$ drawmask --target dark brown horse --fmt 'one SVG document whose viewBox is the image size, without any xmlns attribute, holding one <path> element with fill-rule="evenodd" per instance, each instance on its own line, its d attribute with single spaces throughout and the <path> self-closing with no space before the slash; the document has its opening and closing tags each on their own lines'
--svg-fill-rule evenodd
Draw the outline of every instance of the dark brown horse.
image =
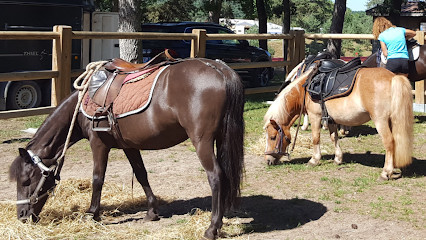
<svg viewBox="0 0 426 240">
<path fill-rule="evenodd" d="M 408 79 L 413 82 L 420 81 L 426 79 L 426 45 L 421 45 L 420 47 L 419 58 L 415 61 L 410 61 L 409 64 L 409 72 Z M 370 67 L 377 67 L 377 52 L 368 57 L 363 63 L 363 65 Z"/>
<path fill-rule="evenodd" d="M 233 70 L 221 62 L 204 59 L 191 59 L 168 67 L 159 76 L 150 106 L 143 112 L 118 119 L 122 137 L 128 147 L 123 148 L 137 178 L 144 190 L 148 201 L 148 209 L 145 220 L 158 220 L 158 202 L 151 189 L 147 177 L 147 173 L 142 160 L 139 149 L 148 150 L 164 149 L 176 145 L 189 138 L 195 147 L 198 156 L 206 172 L 212 192 L 212 210 L 211 224 L 204 234 L 207 239 L 214 239 L 222 225 L 222 219 L 225 210 L 236 204 L 240 191 L 240 182 L 242 178 L 243 160 L 243 141 L 244 127 L 243 114 L 244 96 L 243 87 L 239 77 Z M 57 176 L 53 173 L 64 146 L 74 109 L 77 103 L 78 94 L 74 93 L 58 106 L 54 112 L 46 119 L 25 149 L 19 149 L 20 155 L 15 159 L 10 168 L 10 178 L 17 181 L 17 213 L 19 219 L 37 218 L 47 199 L 49 191 L 54 187 Z M 103 186 L 109 151 L 113 148 L 121 148 L 118 140 L 109 132 L 92 132 L 91 121 L 79 112 L 68 147 L 84 138 L 89 140 L 93 155 L 93 191 L 89 212 L 99 219 L 101 191 Z M 216 155 L 214 147 L 216 142 Z"/>
</svg>

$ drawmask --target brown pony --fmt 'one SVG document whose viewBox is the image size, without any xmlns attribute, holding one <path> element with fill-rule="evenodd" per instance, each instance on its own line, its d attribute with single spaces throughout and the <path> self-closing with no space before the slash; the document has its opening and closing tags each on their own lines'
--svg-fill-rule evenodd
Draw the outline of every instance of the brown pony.
<svg viewBox="0 0 426 240">
<path fill-rule="evenodd" d="M 148 150 L 164 149 L 180 143 L 189 138 L 192 142 L 202 165 L 205 169 L 212 192 L 212 210 L 211 224 L 203 236 L 209 239 L 216 238 L 217 232 L 222 226 L 224 211 L 237 203 L 240 192 L 240 182 L 242 178 L 243 160 L 243 140 L 244 128 L 243 113 L 244 97 L 243 86 L 239 77 L 234 71 L 222 62 L 204 59 L 190 59 L 168 67 L 159 76 L 150 106 L 144 111 L 118 120 L 123 140 L 127 147 L 123 148 L 110 132 L 92 132 L 91 121 L 80 112 L 71 136 L 69 147 L 84 138 L 89 140 L 93 155 L 93 189 L 90 207 L 87 212 L 93 214 L 99 220 L 101 191 L 103 186 L 109 151 L 113 148 L 122 148 L 128 159 L 138 180 L 145 192 L 148 202 L 147 220 L 158 220 L 158 202 L 152 191 L 147 178 L 147 173 L 142 160 L 139 149 Z M 58 158 L 62 152 L 74 109 L 77 103 L 78 94 L 74 93 L 58 106 L 54 112 L 46 119 L 25 149 L 19 149 L 20 154 L 11 165 L 9 173 L 11 178 L 17 181 L 17 214 L 19 219 L 37 219 L 58 176 L 54 174 Z M 216 143 L 216 155 L 214 147 Z"/>
<path fill-rule="evenodd" d="M 349 126 L 358 126 L 372 119 L 381 138 L 386 151 L 384 167 L 380 177 L 387 180 L 396 177 L 394 167 L 399 168 L 409 165 L 412 161 L 413 119 L 411 85 L 406 77 L 394 74 L 384 68 L 361 68 L 357 75 L 355 84 L 352 91 L 348 96 L 329 100 L 325 104 L 329 114 L 337 124 Z M 269 164 L 276 164 L 285 153 L 291 141 L 290 128 L 301 113 L 307 113 L 311 121 L 313 142 L 313 155 L 309 161 L 309 165 L 318 165 L 321 158 L 320 144 L 321 108 L 320 104 L 312 99 L 303 86 L 313 69 L 311 69 L 297 78 L 279 94 L 268 110 L 264 118 L 265 122 L 264 128 L 267 134 L 265 158 Z M 335 146 L 335 163 L 341 164 L 343 155 L 338 142 L 338 136 L 336 124 L 329 124 L 330 136 Z"/>
</svg>

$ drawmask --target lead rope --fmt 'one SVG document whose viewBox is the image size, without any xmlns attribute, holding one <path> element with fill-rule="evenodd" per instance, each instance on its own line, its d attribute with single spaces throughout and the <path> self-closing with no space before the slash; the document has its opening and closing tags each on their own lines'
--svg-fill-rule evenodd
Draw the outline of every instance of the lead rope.
<svg viewBox="0 0 426 240">
<path fill-rule="evenodd" d="M 301 120 L 303 111 L 305 106 L 306 94 L 307 96 L 306 86 L 309 86 L 313 77 L 316 73 L 318 69 L 318 65 L 319 64 L 315 65 L 312 71 L 312 72 L 309 73 L 308 78 L 308 83 L 304 88 L 305 91 L 304 92 L 303 102 L 301 108 L 301 112 L 300 110 L 298 125 L 296 130 L 295 137 L 292 148 L 291 148 L 290 152 L 291 154 L 294 149 L 296 142 Z"/>
<path fill-rule="evenodd" d="M 292 147 L 290 151 L 290 155 L 292 153 L 295 147 L 296 142 L 301 121 L 303 110 L 305 106 L 306 90 L 305 92 L 302 105 L 301 110 L 299 115 L 299 119 L 298 124 L 295 135 L 295 139 L 294 139 Z"/>
<path fill-rule="evenodd" d="M 109 61 L 98 61 L 96 62 L 92 62 L 87 65 L 84 73 L 83 73 L 74 81 L 73 86 L 76 90 L 79 90 L 78 101 L 76 105 L 70 127 L 67 136 L 62 153 L 58 160 L 58 164 L 55 173 L 55 178 L 59 179 L 59 175 L 64 161 L 64 157 L 66 153 L 70 140 L 77 116 L 82 100 L 88 88 L 90 80 L 94 72 L 98 71 L 102 66 Z"/>
</svg>

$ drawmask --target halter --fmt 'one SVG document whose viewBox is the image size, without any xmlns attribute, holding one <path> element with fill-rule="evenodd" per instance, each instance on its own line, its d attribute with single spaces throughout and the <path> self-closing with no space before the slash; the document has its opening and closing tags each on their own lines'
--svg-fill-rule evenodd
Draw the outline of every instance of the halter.
<svg viewBox="0 0 426 240">
<path fill-rule="evenodd" d="M 268 155 L 270 155 L 277 158 L 280 157 L 287 155 L 288 156 L 289 154 L 287 150 L 289 149 L 287 148 L 286 147 L 285 152 L 283 152 L 283 140 L 284 138 L 289 145 L 290 145 L 291 141 L 284 133 L 281 126 L 278 123 L 278 138 L 276 142 L 275 148 L 271 151 L 267 151 L 263 154 Z"/>
<path fill-rule="evenodd" d="M 56 181 L 55 183 L 51 188 L 44 193 L 40 195 L 38 195 L 42 188 L 46 180 L 52 172 L 54 172 L 57 166 L 55 164 L 50 167 L 46 167 L 43 163 L 40 157 L 34 154 L 31 150 L 27 150 L 27 151 L 30 156 L 33 163 L 37 166 L 38 166 L 41 171 L 42 176 L 39 181 L 39 182 L 32 195 L 27 199 L 20 200 L 16 201 L 17 206 L 18 205 L 23 204 L 29 204 L 33 205 L 35 204 L 41 199 L 47 196 L 52 192 L 56 185 Z"/>
</svg>

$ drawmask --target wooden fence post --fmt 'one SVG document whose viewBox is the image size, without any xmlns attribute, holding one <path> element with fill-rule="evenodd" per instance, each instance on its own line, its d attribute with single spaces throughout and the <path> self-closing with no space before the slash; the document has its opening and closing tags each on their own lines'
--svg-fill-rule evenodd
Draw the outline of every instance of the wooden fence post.
<svg viewBox="0 0 426 240">
<path fill-rule="evenodd" d="M 52 85 L 51 106 L 57 106 L 59 102 L 69 95 L 71 91 L 70 87 L 71 85 L 71 76 L 72 38 L 72 28 L 69 26 L 54 26 L 52 31 L 60 34 L 59 38 L 53 40 L 52 57 L 52 70 L 60 72 L 57 78 L 52 78 Z"/>
<path fill-rule="evenodd" d="M 200 57 L 198 58 L 203 58 L 205 57 L 206 45 L 206 38 L 207 38 L 205 29 L 194 29 L 193 28 L 192 33 L 197 35 L 197 38 L 191 40 L 191 50 L 190 57 L 193 58 Z"/>
<path fill-rule="evenodd" d="M 425 98 L 425 93 L 426 85 L 425 80 L 421 80 L 423 81 L 419 81 L 415 82 L 415 103 L 418 104 L 424 104 L 426 103 Z M 425 42 L 425 32 L 423 31 L 417 31 L 416 34 L 415 38 L 418 42 L 419 44 L 423 45 Z"/>
<path fill-rule="evenodd" d="M 304 60 L 305 56 L 305 43 L 304 30 L 293 30 L 289 32 L 295 37 L 293 39 L 289 41 L 289 47 L 290 49 L 289 53 L 291 53 L 290 57 L 291 63 L 289 66 L 289 71 L 290 71 L 295 67 L 302 61 Z"/>
</svg>

